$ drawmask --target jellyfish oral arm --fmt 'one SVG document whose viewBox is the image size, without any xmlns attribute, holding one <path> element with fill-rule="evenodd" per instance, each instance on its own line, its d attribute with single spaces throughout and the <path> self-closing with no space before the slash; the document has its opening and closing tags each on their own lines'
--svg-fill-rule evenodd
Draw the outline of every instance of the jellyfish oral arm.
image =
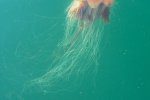
<svg viewBox="0 0 150 100">
<path fill-rule="evenodd" d="M 104 10 L 102 12 L 102 17 L 106 23 L 107 22 L 109 21 L 109 7 L 108 7 L 104 8 Z"/>
</svg>

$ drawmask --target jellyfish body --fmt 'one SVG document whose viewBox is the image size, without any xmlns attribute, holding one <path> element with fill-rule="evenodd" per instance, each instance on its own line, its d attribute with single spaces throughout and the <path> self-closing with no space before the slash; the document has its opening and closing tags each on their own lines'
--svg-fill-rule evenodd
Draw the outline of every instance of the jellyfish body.
<svg viewBox="0 0 150 100">
<path fill-rule="evenodd" d="M 83 77 L 87 75 L 85 74 L 90 74 L 91 76 L 96 73 L 97 69 L 96 63 L 97 64 L 98 63 L 99 51 L 99 47 L 101 39 L 101 34 L 102 36 L 101 30 L 103 25 L 102 24 L 102 18 L 105 22 L 109 21 L 109 13 L 110 7 L 112 3 L 112 0 L 74 0 L 67 9 L 66 26 L 65 30 L 65 35 L 62 41 L 58 47 L 58 52 L 55 53 L 61 53 L 59 57 L 54 58 L 54 60 L 48 71 L 42 76 L 38 78 L 33 80 L 32 83 L 35 83 L 43 87 L 49 88 L 50 87 L 55 87 L 56 85 L 57 84 L 62 83 L 62 84 L 66 82 L 67 81 L 72 81 L 72 77 L 75 81 Z"/>
</svg>

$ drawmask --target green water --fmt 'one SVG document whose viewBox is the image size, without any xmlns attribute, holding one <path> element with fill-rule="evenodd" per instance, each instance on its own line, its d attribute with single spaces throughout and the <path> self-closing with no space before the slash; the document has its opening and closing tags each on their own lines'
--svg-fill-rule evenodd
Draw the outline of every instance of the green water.
<svg viewBox="0 0 150 100">
<path fill-rule="evenodd" d="M 0 100 L 150 100 L 150 33 L 150 9 L 148 0 L 115 0 L 111 13 L 110 23 L 104 26 L 104 34 L 101 47 L 101 57 L 99 60 L 99 69 L 98 74 L 94 81 L 91 80 L 92 85 L 89 83 L 83 82 L 83 84 L 77 89 L 75 91 L 69 90 L 62 92 L 49 92 L 48 94 L 46 90 L 44 93 L 38 92 L 33 89 L 33 91 L 28 93 L 23 92 L 25 83 L 30 80 L 42 75 L 47 69 L 50 65 L 52 61 L 52 53 L 56 46 L 61 40 L 64 34 L 65 20 L 65 10 L 71 1 L 72 0 L 1 0 L 0 3 Z"/>
</svg>

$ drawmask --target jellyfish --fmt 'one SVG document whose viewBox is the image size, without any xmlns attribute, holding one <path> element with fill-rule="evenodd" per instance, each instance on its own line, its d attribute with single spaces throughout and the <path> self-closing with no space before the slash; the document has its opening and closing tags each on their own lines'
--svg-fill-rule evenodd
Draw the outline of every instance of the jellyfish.
<svg viewBox="0 0 150 100">
<path fill-rule="evenodd" d="M 81 76 L 83 80 L 87 74 L 91 76 L 97 72 L 97 67 L 98 69 L 97 63 L 99 62 L 98 59 L 100 55 L 100 46 L 102 34 L 103 27 L 105 23 L 109 22 L 110 10 L 111 6 L 113 2 L 112 0 L 73 0 L 72 2 L 67 9 L 65 33 L 64 37 L 62 38 L 62 42 L 60 43 L 59 44 L 55 53 L 59 53 L 59 56 L 53 58 L 53 61 L 51 65 L 46 73 L 40 77 L 33 80 L 32 79 L 32 83 L 40 85 L 42 87 L 51 88 L 56 86 L 59 87 L 58 84 L 66 85 L 64 84 L 71 81 L 75 82 L 75 80 L 81 79 Z"/>
</svg>

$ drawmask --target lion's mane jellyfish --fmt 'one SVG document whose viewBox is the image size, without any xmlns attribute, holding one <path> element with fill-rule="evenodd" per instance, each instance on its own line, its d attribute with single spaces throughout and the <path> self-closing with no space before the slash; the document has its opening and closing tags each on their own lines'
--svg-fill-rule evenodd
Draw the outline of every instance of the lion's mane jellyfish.
<svg viewBox="0 0 150 100">
<path fill-rule="evenodd" d="M 81 77 L 84 78 L 87 74 L 92 76 L 92 75 L 96 73 L 97 69 L 96 65 L 98 61 L 99 53 L 100 49 L 99 46 L 101 39 L 103 26 L 104 23 L 109 22 L 110 8 L 112 4 L 113 0 L 73 0 L 72 2 L 67 9 L 66 24 L 65 31 L 65 35 L 62 41 L 58 47 L 56 53 L 60 53 L 59 57 L 55 57 L 53 62 L 48 71 L 42 76 L 38 78 L 33 80 L 32 83 L 40 85 L 42 87 L 49 88 L 54 87 L 60 85 L 60 84 L 65 85 L 66 82 L 74 81 L 80 79 Z"/>
</svg>

